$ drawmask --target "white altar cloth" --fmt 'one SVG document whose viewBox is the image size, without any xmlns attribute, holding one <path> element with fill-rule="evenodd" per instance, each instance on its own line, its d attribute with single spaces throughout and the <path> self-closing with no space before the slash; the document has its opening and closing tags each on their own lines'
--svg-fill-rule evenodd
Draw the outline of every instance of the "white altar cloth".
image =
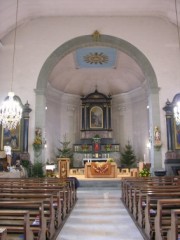
<svg viewBox="0 0 180 240">
<path fill-rule="evenodd" d="M 87 161 L 89 163 L 94 162 L 106 162 L 108 158 L 83 158 L 82 163 L 83 161 L 83 167 Z"/>
</svg>

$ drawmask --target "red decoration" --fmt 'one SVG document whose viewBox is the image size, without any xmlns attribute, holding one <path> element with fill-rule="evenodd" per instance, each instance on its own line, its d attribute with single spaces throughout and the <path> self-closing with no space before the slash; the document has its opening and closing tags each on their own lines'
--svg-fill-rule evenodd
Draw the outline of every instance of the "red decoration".
<svg viewBox="0 0 180 240">
<path fill-rule="evenodd" d="M 94 145 L 94 151 L 97 152 L 99 151 L 99 145 L 100 144 L 96 143 Z"/>
</svg>

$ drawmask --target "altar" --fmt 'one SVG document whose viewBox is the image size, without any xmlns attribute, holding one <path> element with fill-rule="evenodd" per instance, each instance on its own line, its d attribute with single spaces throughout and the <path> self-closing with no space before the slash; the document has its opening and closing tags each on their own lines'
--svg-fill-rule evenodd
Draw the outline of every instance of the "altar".
<svg viewBox="0 0 180 240">
<path fill-rule="evenodd" d="M 117 164 L 114 162 L 87 162 L 85 165 L 85 177 L 88 178 L 117 178 Z"/>
<path fill-rule="evenodd" d="M 107 158 L 83 158 L 82 163 L 83 161 L 83 165 L 84 167 L 86 163 L 97 162 L 106 162 L 107 160 Z"/>
</svg>

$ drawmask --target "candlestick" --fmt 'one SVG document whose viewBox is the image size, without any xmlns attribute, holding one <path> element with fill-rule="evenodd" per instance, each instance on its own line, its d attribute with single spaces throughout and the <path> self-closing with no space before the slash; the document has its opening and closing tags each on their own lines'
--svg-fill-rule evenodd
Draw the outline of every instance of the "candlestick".
<svg viewBox="0 0 180 240">
<path fill-rule="evenodd" d="M 144 162 L 146 162 L 146 155 L 144 153 Z"/>
</svg>

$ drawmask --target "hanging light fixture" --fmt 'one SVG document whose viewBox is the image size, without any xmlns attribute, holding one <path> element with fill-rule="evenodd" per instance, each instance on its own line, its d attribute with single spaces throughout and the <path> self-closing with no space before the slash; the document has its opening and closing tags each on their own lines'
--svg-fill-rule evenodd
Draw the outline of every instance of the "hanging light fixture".
<svg viewBox="0 0 180 240">
<path fill-rule="evenodd" d="M 16 11 L 16 19 L 15 26 L 14 39 L 13 52 L 12 71 L 12 72 L 11 91 L 8 94 L 4 101 L 0 107 L 0 123 L 1 123 L 3 128 L 13 129 L 14 128 L 19 124 L 22 116 L 22 108 L 17 98 L 18 97 L 15 97 L 14 93 L 12 90 L 13 88 L 14 72 L 15 55 L 16 49 L 16 38 L 17 26 L 18 8 L 18 0 L 17 0 Z"/>
</svg>

